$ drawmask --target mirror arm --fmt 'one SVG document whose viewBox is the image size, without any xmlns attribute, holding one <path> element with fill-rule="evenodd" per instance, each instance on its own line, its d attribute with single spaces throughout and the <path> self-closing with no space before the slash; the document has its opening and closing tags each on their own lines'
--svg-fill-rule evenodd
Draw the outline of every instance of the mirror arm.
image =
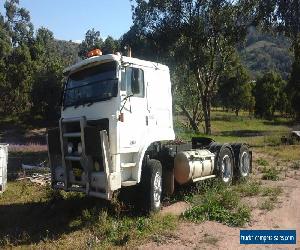
<svg viewBox="0 0 300 250">
<path fill-rule="evenodd" d="M 128 99 L 134 95 L 132 94 L 131 94 L 127 96 L 121 101 L 125 101 L 120 110 L 121 113 Z M 131 105 L 130 107 L 130 113 L 131 111 Z"/>
</svg>

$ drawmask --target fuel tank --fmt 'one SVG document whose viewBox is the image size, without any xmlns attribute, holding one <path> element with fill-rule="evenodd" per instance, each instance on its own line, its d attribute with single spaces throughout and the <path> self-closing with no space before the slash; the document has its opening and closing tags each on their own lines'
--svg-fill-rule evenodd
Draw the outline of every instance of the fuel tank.
<svg viewBox="0 0 300 250">
<path fill-rule="evenodd" d="M 202 149 L 195 149 L 193 150 L 183 151 L 178 153 L 175 157 L 174 162 L 174 176 L 176 181 L 180 184 L 184 184 L 192 181 L 197 178 L 212 175 L 214 169 L 214 165 L 215 155 L 208 150 Z"/>
</svg>

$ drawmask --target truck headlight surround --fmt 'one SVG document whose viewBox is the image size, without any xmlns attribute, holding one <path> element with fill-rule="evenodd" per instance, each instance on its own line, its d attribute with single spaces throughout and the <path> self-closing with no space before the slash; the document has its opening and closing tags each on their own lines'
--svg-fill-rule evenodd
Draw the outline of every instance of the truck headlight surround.
<svg viewBox="0 0 300 250">
<path fill-rule="evenodd" d="M 67 152 L 70 154 L 73 152 L 74 146 L 72 142 L 68 142 L 67 147 Z"/>
<path fill-rule="evenodd" d="M 98 161 L 95 161 L 94 163 L 94 167 L 95 171 L 100 171 L 100 165 Z"/>
<path fill-rule="evenodd" d="M 77 150 L 78 154 L 82 154 L 82 144 L 80 141 L 77 145 Z"/>
</svg>

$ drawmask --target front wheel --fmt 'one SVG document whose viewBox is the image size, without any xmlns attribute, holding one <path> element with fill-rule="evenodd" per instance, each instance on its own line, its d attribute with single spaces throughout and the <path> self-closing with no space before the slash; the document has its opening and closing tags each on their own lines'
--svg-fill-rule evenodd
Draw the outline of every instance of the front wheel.
<svg viewBox="0 0 300 250">
<path fill-rule="evenodd" d="M 142 171 L 142 180 L 143 194 L 142 194 L 145 201 L 145 204 L 147 211 L 152 212 L 157 212 L 159 211 L 161 207 L 162 185 L 162 166 L 159 160 L 152 159 L 148 160 L 144 167 Z"/>
</svg>

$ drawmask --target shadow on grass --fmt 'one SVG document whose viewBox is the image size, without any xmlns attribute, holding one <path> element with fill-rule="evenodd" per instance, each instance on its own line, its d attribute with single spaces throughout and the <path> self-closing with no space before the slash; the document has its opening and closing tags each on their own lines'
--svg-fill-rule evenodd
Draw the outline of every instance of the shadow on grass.
<svg viewBox="0 0 300 250">
<path fill-rule="evenodd" d="M 27 130 L 15 125 L 14 125 L 7 128 L 0 128 L 1 132 L 1 141 L 10 144 L 38 144 L 45 145 L 46 143 L 46 138 L 45 134 L 28 134 L 28 130 Z"/>
<path fill-rule="evenodd" d="M 285 126 L 292 127 L 295 123 L 294 121 L 290 120 L 272 120 L 268 121 L 264 121 L 263 123 L 264 125 L 273 126 Z"/>
<path fill-rule="evenodd" d="M 57 240 L 64 234 L 68 234 L 81 229 L 86 228 L 98 222 L 98 217 L 101 212 L 107 212 L 109 216 L 114 216 L 120 219 L 125 216 L 128 217 L 134 217 L 145 214 L 140 208 L 141 204 L 136 199 L 135 190 L 130 189 L 126 189 L 118 195 L 120 200 L 117 204 L 104 200 L 75 194 L 68 198 L 64 198 L 60 193 L 55 193 L 51 199 L 46 201 L 10 204 L 8 205 L 0 205 L 0 246 L 18 245 L 19 246 L 31 244 L 36 244 L 42 241 L 49 240 Z M 92 211 L 94 217 L 86 222 L 83 216 L 85 210 Z"/>
<path fill-rule="evenodd" d="M 46 128 L 58 127 L 58 118 L 54 120 L 37 119 L 29 115 L 26 117 L 21 118 L 11 117 L 5 117 L 0 114 L 0 129 L 0 142 L 3 142 L 11 144 L 26 144 L 30 143 L 37 144 L 41 144 L 45 145 L 46 141 L 45 132 L 39 131 L 32 132 L 32 130 L 38 130 Z"/>
<path fill-rule="evenodd" d="M 38 165 L 43 162 L 47 162 L 48 160 L 48 154 L 46 151 L 34 152 L 23 152 L 19 151 L 21 152 L 9 152 L 8 163 L 7 167 L 8 175 L 9 180 L 13 180 L 17 178 L 20 171 L 22 171 L 22 164 L 34 165 Z M 47 166 L 47 163 L 45 163 L 45 166 Z"/>
<path fill-rule="evenodd" d="M 233 131 L 223 131 L 217 134 L 218 135 L 230 137 L 249 137 L 264 136 L 268 136 L 276 134 L 276 135 L 285 133 L 281 131 L 269 131 L 263 130 L 265 131 L 259 130 L 235 130 Z"/>
<path fill-rule="evenodd" d="M 262 136 L 269 135 L 273 132 L 268 131 L 254 130 L 236 130 L 232 131 L 223 131 L 218 134 L 224 136 L 241 137 L 245 137 Z"/>
<path fill-rule="evenodd" d="M 96 202 L 90 199 L 83 199 L 73 198 L 75 199 L 62 200 L 64 199 L 57 200 L 53 200 L 49 202 L 44 202 L 20 203 L 0 206 L 0 212 L 1 216 L 0 221 L 0 237 L 4 242 L 0 242 L 3 245 L 8 244 L 19 245 L 37 243 L 42 240 L 49 239 L 57 239 L 61 235 L 75 230 L 79 228 L 70 228 L 69 225 L 75 218 L 81 215 L 83 209 L 96 205 Z"/>
</svg>

